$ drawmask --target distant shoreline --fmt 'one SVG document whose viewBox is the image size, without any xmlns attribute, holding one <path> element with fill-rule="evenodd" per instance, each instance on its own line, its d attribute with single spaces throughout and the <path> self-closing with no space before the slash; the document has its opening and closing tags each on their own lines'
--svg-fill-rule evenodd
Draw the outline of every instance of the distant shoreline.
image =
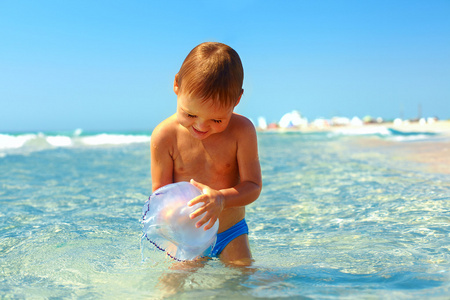
<svg viewBox="0 0 450 300">
<path fill-rule="evenodd" d="M 285 128 L 276 127 L 264 129 L 257 128 L 259 132 L 326 132 L 353 131 L 362 130 L 370 132 L 371 131 L 376 132 L 378 129 L 387 128 L 400 131 L 404 133 L 414 132 L 415 133 L 433 133 L 446 135 L 450 135 L 450 120 L 439 120 L 432 123 L 421 124 L 418 122 L 405 122 L 401 124 L 396 124 L 393 122 L 371 123 L 355 126 L 357 125 L 327 125 L 318 127 L 311 124 L 304 126 Z"/>
<path fill-rule="evenodd" d="M 414 140 L 414 143 L 400 143 L 394 140 L 370 138 L 364 139 L 354 139 L 350 141 L 351 145 L 358 147 L 360 150 L 379 153 L 379 152 L 390 153 L 389 156 L 394 160 L 398 160 L 409 161 L 423 165 L 423 169 L 429 172 L 437 174 L 450 174 L 450 119 L 443 121 L 437 121 L 431 124 L 420 124 L 417 122 L 399 125 L 394 125 L 392 122 L 380 124 L 372 124 L 362 125 L 365 127 L 369 126 L 376 127 L 382 126 L 406 133 L 426 133 L 437 134 L 444 137 L 443 139 L 434 139 Z"/>
</svg>

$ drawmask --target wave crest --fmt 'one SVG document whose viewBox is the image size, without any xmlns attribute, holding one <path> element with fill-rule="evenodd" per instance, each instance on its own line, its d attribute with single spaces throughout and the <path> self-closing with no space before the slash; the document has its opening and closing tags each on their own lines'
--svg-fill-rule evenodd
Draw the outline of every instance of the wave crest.
<svg viewBox="0 0 450 300">
<path fill-rule="evenodd" d="M 81 129 L 77 129 L 72 133 L 68 134 L 60 133 L 34 133 L 12 134 L 4 134 L 0 133 L 0 157 L 4 157 L 9 154 L 23 154 L 48 149 L 68 147 L 107 147 L 133 144 L 138 143 L 150 143 L 150 134 L 139 133 L 141 134 L 123 133 L 106 133 L 84 134 Z"/>
</svg>

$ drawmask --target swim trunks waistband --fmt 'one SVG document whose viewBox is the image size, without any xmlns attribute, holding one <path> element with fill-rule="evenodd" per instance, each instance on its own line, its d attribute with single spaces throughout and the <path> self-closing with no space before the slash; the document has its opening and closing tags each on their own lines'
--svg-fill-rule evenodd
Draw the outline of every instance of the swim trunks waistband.
<svg viewBox="0 0 450 300">
<path fill-rule="evenodd" d="M 246 223 L 245 219 L 243 219 L 225 231 L 217 234 L 217 239 L 214 247 L 211 253 L 213 257 L 217 257 L 230 242 L 239 236 L 244 234 L 248 234 L 248 227 Z"/>
</svg>

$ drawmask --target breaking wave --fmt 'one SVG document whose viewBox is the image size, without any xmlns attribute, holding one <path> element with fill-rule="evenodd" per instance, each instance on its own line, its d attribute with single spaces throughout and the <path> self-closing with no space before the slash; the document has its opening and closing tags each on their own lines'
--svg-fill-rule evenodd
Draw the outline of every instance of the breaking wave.
<svg viewBox="0 0 450 300">
<path fill-rule="evenodd" d="M 24 133 L 17 134 L 5 133 L 0 133 L 0 158 L 10 154 L 25 154 L 37 151 L 58 148 L 63 148 L 76 147 L 80 148 L 85 147 L 109 147 L 133 144 L 138 143 L 150 143 L 150 132 L 121 132 L 117 133 L 95 132 L 90 132 L 84 133 L 80 128 L 72 132 Z"/>
</svg>

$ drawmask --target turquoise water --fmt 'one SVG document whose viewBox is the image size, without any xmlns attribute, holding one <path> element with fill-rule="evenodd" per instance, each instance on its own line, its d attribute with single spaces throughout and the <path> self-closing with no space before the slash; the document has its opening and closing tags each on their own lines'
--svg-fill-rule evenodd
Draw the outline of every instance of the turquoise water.
<svg viewBox="0 0 450 300">
<path fill-rule="evenodd" d="M 354 142 L 366 139 L 387 139 L 393 136 L 364 136 L 287 133 L 259 133 L 259 145 L 264 187 L 260 198 L 247 208 L 247 221 L 251 231 L 249 236 L 255 263 L 252 268 L 243 270 L 227 267 L 217 260 L 210 260 L 200 268 L 182 270 L 161 252 L 145 244 L 141 252 L 141 209 L 151 190 L 148 133 L 88 134 L 79 132 L 69 133 L 0 135 L 0 295 L 4 298 L 114 298 L 157 299 L 166 297 L 180 299 L 233 298 L 359 299 L 364 298 L 395 299 L 428 298 L 445 299 L 450 293 L 449 259 L 450 255 L 450 175 L 429 173 L 422 165 L 395 159 L 388 150 L 357 147 Z M 421 143 L 420 139 L 397 143 Z"/>
</svg>

